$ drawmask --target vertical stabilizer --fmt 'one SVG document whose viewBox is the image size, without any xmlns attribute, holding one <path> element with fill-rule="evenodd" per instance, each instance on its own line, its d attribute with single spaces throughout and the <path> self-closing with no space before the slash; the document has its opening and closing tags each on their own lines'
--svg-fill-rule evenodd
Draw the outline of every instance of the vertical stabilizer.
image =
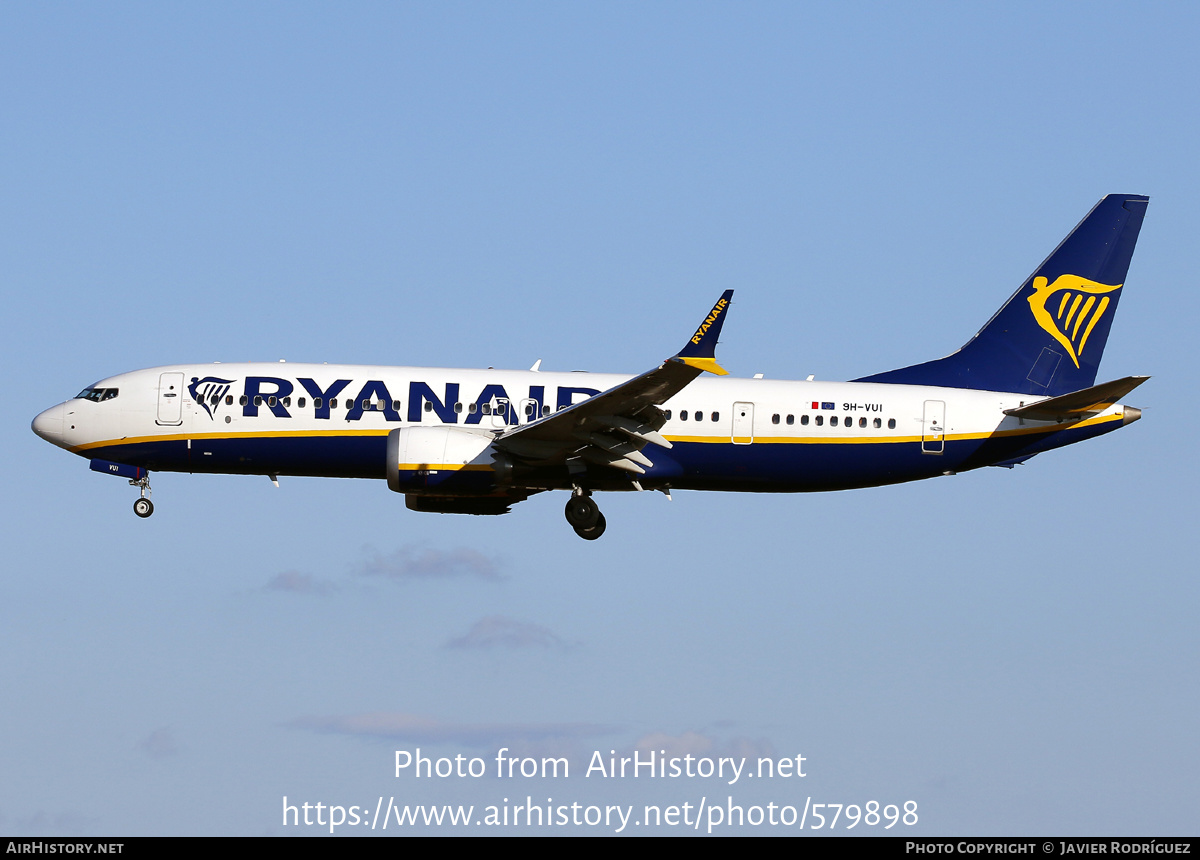
<svg viewBox="0 0 1200 860">
<path fill-rule="evenodd" d="M 1050 397 L 1093 386 L 1149 199 L 1143 195 L 1113 194 L 1103 198 L 994 316 L 966 345 L 948 357 L 862 378 L 855 381 L 938 386 L 1016 392 Z"/>
</svg>

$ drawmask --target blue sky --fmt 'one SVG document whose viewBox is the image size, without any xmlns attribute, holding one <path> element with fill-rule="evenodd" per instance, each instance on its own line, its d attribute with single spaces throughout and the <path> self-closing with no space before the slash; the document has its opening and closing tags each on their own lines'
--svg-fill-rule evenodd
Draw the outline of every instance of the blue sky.
<svg viewBox="0 0 1200 860">
<path fill-rule="evenodd" d="M 0 255 L 9 310 L 2 346 L 10 389 L 0 430 L 10 460 L 2 498 L 7 573 L 0 581 L 0 832 L 30 834 L 282 834 L 280 801 L 494 804 L 514 791 L 560 802 L 694 804 L 702 794 L 749 803 L 920 803 L 915 835 L 1194 833 L 1198 784 L 1195 385 L 1198 13 L 1192 4 L 607 4 L 408 4 L 6 5 L 0 9 Z M 105 375 L 166 363 L 260 360 L 501 367 L 641 372 L 675 349 L 723 289 L 738 290 L 720 345 L 722 364 L 741 377 L 846 379 L 939 356 L 963 344 L 1102 195 L 1147 193 L 1152 199 L 1100 376 L 1154 375 L 1130 400 L 1146 410 L 1138 425 L 1007 470 L 992 469 L 911 485 L 824 495 L 630 494 L 601 498 L 610 528 L 595 545 L 578 540 L 562 520 L 560 495 L 535 497 L 501 519 L 414 514 L 380 482 L 156 474 L 153 519 L 132 516 L 133 490 L 31 434 L 32 416 Z M 421 747 L 428 755 L 493 755 L 499 746 L 586 762 L 593 751 L 665 748 L 722 755 L 806 756 L 809 777 L 728 788 L 705 782 L 416 780 L 393 777 L 393 751 Z"/>
</svg>

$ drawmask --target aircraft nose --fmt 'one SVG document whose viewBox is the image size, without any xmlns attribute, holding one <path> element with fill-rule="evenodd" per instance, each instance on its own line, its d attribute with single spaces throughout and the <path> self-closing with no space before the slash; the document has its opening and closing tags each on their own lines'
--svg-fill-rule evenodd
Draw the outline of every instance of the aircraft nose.
<svg viewBox="0 0 1200 860">
<path fill-rule="evenodd" d="M 63 424 L 65 404 L 60 404 L 44 411 L 35 417 L 31 425 L 33 432 L 48 442 L 60 446 L 64 446 Z"/>
</svg>

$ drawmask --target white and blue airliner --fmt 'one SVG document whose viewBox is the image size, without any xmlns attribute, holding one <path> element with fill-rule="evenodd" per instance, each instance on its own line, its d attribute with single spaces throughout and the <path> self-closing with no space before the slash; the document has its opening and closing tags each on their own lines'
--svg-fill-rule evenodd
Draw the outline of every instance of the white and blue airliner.
<svg viewBox="0 0 1200 860">
<path fill-rule="evenodd" d="M 1118 429 L 1140 418 L 1141 411 L 1117 402 L 1149 377 L 1131 376 L 1097 385 L 1095 380 L 1149 198 L 1121 193 L 1103 198 L 981 330 L 957 352 L 943 358 L 846 382 L 734 379 L 716 362 L 715 347 L 734 293 L 726 290 L 679 352 L 640 376 L 522 371 L 279 363 L 180 365 L 133 371 L 101 380 L 32 420 L 35 434 L 90 461 L 93 470 L 127 478 L 141 492 L 133 507 L 140 518 L 153 514 L 148 474 L 157 471 L 385 479 L 413 511 L 498 515 L 538 492 L 567 490 L 566 519 L 581 537 L 594 541 L 607 527 L 593 496 L 596 491 L 693 490 L 768 492 L 824 491 L 892 484 L 991 466 L 1013 466 L 1041 453 Z"/>
</svg>

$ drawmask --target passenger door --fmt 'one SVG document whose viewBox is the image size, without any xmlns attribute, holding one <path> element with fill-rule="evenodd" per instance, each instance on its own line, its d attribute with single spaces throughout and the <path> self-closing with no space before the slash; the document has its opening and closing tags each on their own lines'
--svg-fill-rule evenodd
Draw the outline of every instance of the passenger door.
<svg viewBox="0 0 1200 860">
<path fill-rule="evenodd" d="M 183 380 L 185 375 L 181 372 L 160 373 L 157 407 L 157 423 L 160 425 L 177 426 L 182 424 Z"/>
</svg>

